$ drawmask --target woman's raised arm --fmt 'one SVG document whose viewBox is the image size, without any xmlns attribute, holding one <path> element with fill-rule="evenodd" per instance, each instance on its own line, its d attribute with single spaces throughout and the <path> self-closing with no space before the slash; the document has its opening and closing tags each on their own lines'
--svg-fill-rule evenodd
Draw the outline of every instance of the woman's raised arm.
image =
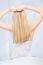
<svg viewBox="0 0 43 65">
<path fill-rule="evenodd" d="M 7 23 L 0 22 L 0 28 L 3 29 L 7 30 L 8 31 L 12 32 L 12 26 L 9 24 L 5 24 Z"/>
<path fill-rule="evenodd" d="M 30 32 L 33 32 L 38 26 L 42 21 L 43 15 L 40 13 L 33 22 L 30 27 Z"/>
<path fill-rule="evenodd" d="M 43 10 L 43 8 L 36 6 L 38 7 L 30 5 L 25 5 L 25 9 L 29 9 L 34 11 L 38 13 L 42 12 Z"/>
<path fill-rule="evenodd" d="M 20 11 L 25 9 L 32 10 L 38 13 L 42 12 L 43 10 L 43 8 L 37 6 L 36 8 L 36 6 L 28 5 L 19 5 L 21 6 L 17 6 L 16 9 L 18 11 Z M 13 6 L 12 11 L 15 9 Z"/>
<path fill-rule="evenodd" d="M 10 8 L 6 8 L 4 11 L 0 11 L 0 20 L 6 13 L 10 12 Z"/>
</svg>

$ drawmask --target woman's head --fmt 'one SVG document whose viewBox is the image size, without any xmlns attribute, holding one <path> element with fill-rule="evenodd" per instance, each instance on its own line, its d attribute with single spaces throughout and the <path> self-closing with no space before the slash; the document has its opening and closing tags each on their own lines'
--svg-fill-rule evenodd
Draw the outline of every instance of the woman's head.
<svg viewBox="0 0 43 65">
<path fill-rule="evenodd" d="M 29 40 L 31 34 L 30 33 L 29 28 L 30 26 L 29 25 L 25 14 L 24 11 L 20 11 L 22 12 L 15 12 L 13 15 L 12 19 L 12 23 L 13 35 L 13 43 L 14 41 L 18 43 L 27 41 L 28 40 Z"/>
</svg>

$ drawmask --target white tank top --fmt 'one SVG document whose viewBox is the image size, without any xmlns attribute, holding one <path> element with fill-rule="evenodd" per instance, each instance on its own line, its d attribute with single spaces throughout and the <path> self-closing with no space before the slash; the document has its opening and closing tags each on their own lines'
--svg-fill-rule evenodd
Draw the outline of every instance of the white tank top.
<svg viewBox="0 0 43 65">
<path fill-rule="evenodd" d="M 21 44 L 12 43 L 11 38 L 11 36 L 9 42 L 10 54 L 10 59 L 13 59 L 18 57 L 22 57 L 26 56 L 24 57 L 29 56 L 30 58 L 31 54 L 31 51 L 32 41 L 28 41 L 24 42 Z"/>
</svg>

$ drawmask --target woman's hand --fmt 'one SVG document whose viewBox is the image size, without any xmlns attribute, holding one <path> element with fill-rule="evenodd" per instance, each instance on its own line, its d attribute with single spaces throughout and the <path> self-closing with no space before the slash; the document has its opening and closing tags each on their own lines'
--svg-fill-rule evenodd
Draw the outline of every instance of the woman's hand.
<svg viewBox="0 0 43 65">
<path fill-rule="evenodd" d="M 17 11 L 21 11 L 25 9 L 26 7 L 26 5 L 21 5 L 16 8 Z"/>
<path fill-rule="evenodd" d="M 15 7 L 13 5 L 10 9 L 11 12 L 20 11 L 24 10 L 26 7 L 25 5 L 22 5 L 18 6 Z"/>
<path fill-rule="evenodd" d="M 19 5 L 21 6 L 17 6 L 16 9 L 17 11 L 21 11 L 27 9 L 28 10 L 32 10 L 38 13 L 42 13 L 43 15 L 43 8 L 41 7 L 36 6 L 38 7 L 30 5 Z"/>
<path fill-rule="evenodd" d="M 12 6 L 11 8 L 10 6 L 10 12 L 12 12 L 16 11 L 16 7 Z"/>
</svg>

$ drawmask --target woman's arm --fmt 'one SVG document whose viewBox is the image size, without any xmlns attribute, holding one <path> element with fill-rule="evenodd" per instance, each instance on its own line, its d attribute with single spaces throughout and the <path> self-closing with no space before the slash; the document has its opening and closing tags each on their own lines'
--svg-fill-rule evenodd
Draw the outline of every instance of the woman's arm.
<svg viewBox="0 0 43 65">
<path fill-rule="evenodd" d="M 38 26 L 40 24 L 43 17 L 43 15 L 41 14 L 40 14 L 36 17 L 35 22 L 34 20 L 30 27 L 30 31 L 33 32 Z"/>
<path fill-rule="evenodd" d="M 8 31 L 12 32 L 12 26 L 9 24 L 5 24 L 7 23 L 0 22 L 0 28 L 4 29 Z"/>
<path fill-rule="evenodd" d="M 24 10 L 25 9 L 32 10 L 38 13 L 43 12 L 43 8 L 30 5 L 19 5 L 21 6 L 17 6 L 16 9 L 18 11 Z M 15 9 L 15 7 L 11 7 L 12 11 L 16 10 Z"/>
<path fill-rule="evenodd" d="M 0 28 L 10 31 L 12 31 L 12 26 L 8 24 L 1 22 L 0 23 Z M 8 12 L 10 12 L 10 8 L 6 8 L 5 10 L 0 12 L 0 19 Z"/>
<path fill-rule="evenodd" d="M 6 13 L 10 12 L 10 8 L 6 8 L 5 10 L 0 12 L 0 20 Z"/>
<path fill-rule="evenodd" d="M 28 5 L 23 6 L 26 8 L 24 9 L 29 9 L 34 11 L 38 13 L 42 12 L 43 10 L 43 8 L 34 6 Z"/>
</svg>

